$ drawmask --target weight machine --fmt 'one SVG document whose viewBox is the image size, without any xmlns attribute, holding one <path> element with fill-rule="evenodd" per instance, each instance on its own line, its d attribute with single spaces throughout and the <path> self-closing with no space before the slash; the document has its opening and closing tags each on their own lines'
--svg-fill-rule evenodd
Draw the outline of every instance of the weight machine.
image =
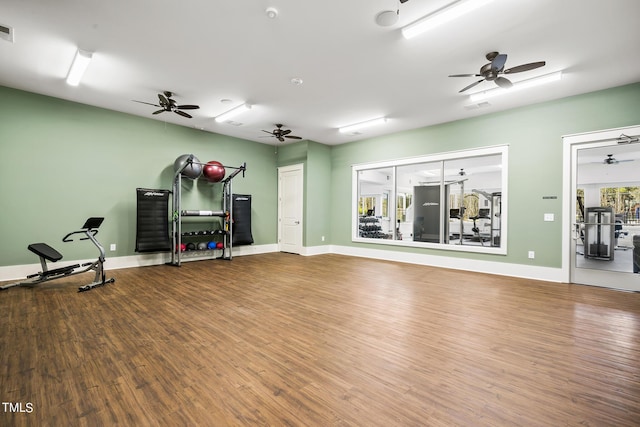
<svg viewBox="0 0 640 427">
<path fill-rule="evenodd" d="M 35 243 L 28 245 L 28 249 L 35 254 L 39 256 L 42 269 L 40 272 L 27 276 L 26 280 L 1 286 L 0 290 L 4 290 L 16 286 L 26 286 L 31 287 L 37 284 L 91 271 L 95 271 L 94 281 L 86 285 L 79 287 L 79 292 L 87 291 L 99 286 L 115 282 L 114 278 L 106 279 L 104 270 L 105 252 L 102 246 L 95 237 L 104 219 L 103 217 L 90 217 L 86 221 L 81 230 L 70 232 L 61 240 L 64 242 L 71 242 L 75 239 L 71 237 L 77 234 L 85 235 L 78 240 L 90 240 L 97 248 L 99 252 L 99 256 L 96 261 L 80 264 L 71 265 L 54 269 L 49 269 L 47 262 L 57 262 L 63 258 L 62 254 L 52 247 L 45 243 Z"/>
</svg>

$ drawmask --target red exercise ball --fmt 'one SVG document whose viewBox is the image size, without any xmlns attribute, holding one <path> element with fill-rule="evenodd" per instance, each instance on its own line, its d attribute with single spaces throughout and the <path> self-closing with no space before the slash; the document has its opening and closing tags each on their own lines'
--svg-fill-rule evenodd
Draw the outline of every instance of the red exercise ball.
<svg viewBox="0 0 640 427">
<path fill-rule="evenodd" d="M 225 176 L 225 168 L 220 162 L 216 161 L 208 161 L 203 168 L 203 175 L 208 181 L 213 182 L 219 182 L 223 180 Z"/>
<path fill-rule="evenodd" d="M 217 242 L 216 244 L 216 248 L 218 249 L 222 249 L 224 248 L 224 244 L 221 242 Z"/>
</svg>

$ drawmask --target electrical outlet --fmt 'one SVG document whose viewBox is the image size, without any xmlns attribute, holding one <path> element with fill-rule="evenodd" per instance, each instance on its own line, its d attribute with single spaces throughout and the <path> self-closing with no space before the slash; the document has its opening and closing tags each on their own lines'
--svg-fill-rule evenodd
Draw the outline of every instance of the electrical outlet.
<svg viewBox="0 0 640 427">
<path fill-rule="evenodd" d="M 555 220 L 554 215 L 553 213 L 545 213 L 544 216 L 544 221 L 551 222 L 553 222 Z"/>
<path fill-rule="evenodd" d="M 324 243 L 325 239 L 325 236 L 321 236 L 321 239 Z"/>
<path fill-rule="evenodd" d="M 113 242 L 110 246 L 110 251 L 116 251 L 116 244 L 114 243 Z"/>
<path fill-rule="evenodd" d="M 530 259 L 534 259 L 535 257 L 535 251 L 528 251 L 528 258 Z"/>
</svg>

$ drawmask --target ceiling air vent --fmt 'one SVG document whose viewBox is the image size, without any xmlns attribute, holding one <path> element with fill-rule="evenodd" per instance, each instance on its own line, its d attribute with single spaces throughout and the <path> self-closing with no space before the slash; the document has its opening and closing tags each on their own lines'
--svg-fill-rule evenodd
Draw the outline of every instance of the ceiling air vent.
<svg viewBox="0 0 640 427">
<path fill-rule="evenodd" d="M 14 38 L 14 32 L 12 27 L 7 26 L 0 24 L 0 38 L 6 40 L 10 42 L 13 42 Z"/>
</svg>

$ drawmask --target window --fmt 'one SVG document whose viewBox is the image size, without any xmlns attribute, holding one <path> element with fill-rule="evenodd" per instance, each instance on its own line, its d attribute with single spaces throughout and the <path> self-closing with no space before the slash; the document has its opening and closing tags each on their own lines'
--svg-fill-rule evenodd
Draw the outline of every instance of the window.
<svg viewBox="0 0 640 427">
<path fill-rule="evenodd" d="M 353 241 L 396 245 L 506 254 L 506 221 L 507 145 L 406 159 L 353 166 L 354 196 Z"/>
</svg>

